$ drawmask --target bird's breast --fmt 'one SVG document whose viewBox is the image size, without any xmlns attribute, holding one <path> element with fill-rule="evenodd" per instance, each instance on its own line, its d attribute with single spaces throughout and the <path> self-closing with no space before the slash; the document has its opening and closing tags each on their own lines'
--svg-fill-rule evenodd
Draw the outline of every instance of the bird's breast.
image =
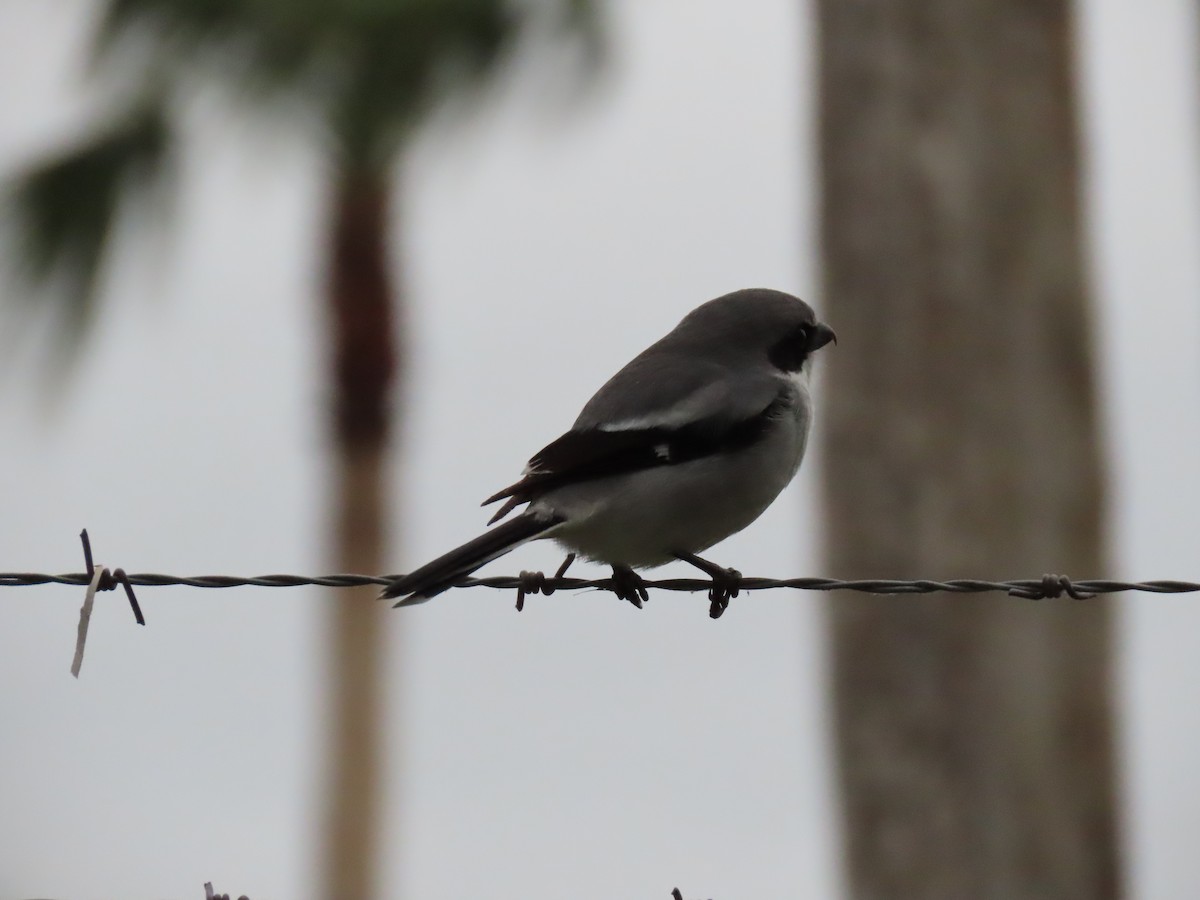
<svg viewBox="0 0 1200 900">
<path fill-rule="evenodd" d="M 789 384 L 776 410 L 756 441 L 739 449 L 557 488 L 545 494 L 531 505 L 554 511 L 566 520 L 549 535 L 574 551 L 601 562 L 639 567 L 655 566 L 669 561 L 680 551 L 699 553 L 749 525 L 767 508 L 794 476 L 804 456 L 811 411 L 807 385 Z"/>
</svg>

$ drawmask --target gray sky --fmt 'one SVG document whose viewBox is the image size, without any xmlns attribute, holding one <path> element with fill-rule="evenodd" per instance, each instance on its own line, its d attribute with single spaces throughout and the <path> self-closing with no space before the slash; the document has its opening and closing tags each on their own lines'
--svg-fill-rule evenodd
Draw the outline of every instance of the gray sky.
<svg viewBox="0 0 1200 900">
<path fill-rule="evenodd" d="M 397 455 L 395 565 L 399 572 L 475 533 L 487 518 L 477 502 L 517 473 L 530 453 L 564 429 L 594 388 L 695 304 L 732 288 L 768 284 L 821 303 L 812 253 L 809 23 L 793 0 L 740 4 L 617 2 L 611 67 L 578 112 L 546 112 L 538 70 L 517 74 L 495 103 L 466 123 L 439 122 L 414 148 L 398 199 L 403 252 L 395 260 L 414 296 L 414 380 L 404 459 Z M 389 618 L 392 678 L 386 891 L 424 898 L 664 897 L 678 884 L 687 897 L 838 896 L 837 822 L 829 781 L 819 598 L 780 591 L 741 600 L 716 624 L 700 598 L 657 594 L 642 613 L 599 593 L 536 598 L 517 616 L 510 595 L 467 590 Z M 0 526 L 0 570 L 78 571 L 78 529 L 89 527 L 99 561 L 133 570 L 190 573 L 325 572 L 323 385 L 318 297 L 320 158 L 203 94 L 191 103 L 176 230 L 122 253 L 107 276 L 105 314 L 52 412 L 41 410 L 35 340 L 0 361 L 0 487 L 8 501 Z M 148 628 L 138 629 L 117 594 L 101 596 L 80 681 L 67 674 L 82 589 L 5 589 L 0 624 L 0 897 L 199 897 L 204 880 L 254 898 L 312 896 L 321 753 L 325 616 L 319 592 L 142 590 Z M 1200 438 L 1200 290 L 1194 25 L 1190 0 L 1085 0 L 1080 7 L 1094 261 L 1114 483 L 1114 547 L 1120 575 L 1199 578 L 1200 489 L 1194 457 Z M 1138 898 L 1175 898 L 1200 891 L 1194 844 L 1200 825 L 1199 600 L 1137 596 L 1122 603 L 1120 692 L 1132 886 Z M 95 99 L 80 87 L 78 60 L 89 5 L 81 0 L 6 0 L 0 21 L 0 167 L 7 169 L 52 139 Z M 722 544 L 718 558 L 751 573 L 812 573 L 814 459 L 756 526 Z M 535 545 L 490 570 L 554 568 L 557 553 Z"/>
</svg>

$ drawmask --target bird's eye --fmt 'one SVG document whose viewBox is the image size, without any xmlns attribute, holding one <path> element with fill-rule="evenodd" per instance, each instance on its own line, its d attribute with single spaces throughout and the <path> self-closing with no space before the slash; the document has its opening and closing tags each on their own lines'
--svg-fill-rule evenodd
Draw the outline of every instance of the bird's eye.
<svg viewBox="0 0 1200 900">
<path fill-rule="evenodd" d="M 800 325 L 791 331 L 782 339 L 777 342 L 769 351 L 769 358 L 774 365 L 783 371 L 794 372 L 799 370 L 807 356 L 812 330 L 809 325 Z"/>
</svg>

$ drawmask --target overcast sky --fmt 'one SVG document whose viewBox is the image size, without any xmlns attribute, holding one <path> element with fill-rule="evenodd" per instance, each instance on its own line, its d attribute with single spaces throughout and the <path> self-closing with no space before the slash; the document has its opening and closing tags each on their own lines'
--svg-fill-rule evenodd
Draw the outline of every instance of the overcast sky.
<svg viewBox="0 0 1200 900">
<path fill-rule="evenodd" d="M 740 3 L 627 0 L 614 4 L 614 49 L 605 75 L 570 112 L 526 70 L 468 123 L 438 122 L 416 146 L 401 175 L 396 266 L 413 296 L 413 383 L 404 457 L 398 453 L 393 571 L 402 571 L 474 534 L 487 518 L 477 502 L 514 477 L 530 453 L 563 430 L 602 380 L 699 302 L 740 286 L 788 289 L 822 306 L 812 248 L 811 23 L 795 0 Z M 389 896 L 531 900 L 667 896 L 675 884 L 689 897 L 838 897 L 837 820 L 830 784 L 819 597 L 779 591 L 741 599 L 715 624 L 700 597 L 656 595 L 643 612 L 598 593 L 534 598 L 518 616 L 508 595 L 466 590 L 389 618 L 391 759 L 384 887 Z M 170 232 L 130 229 L 104 284 L 105 313 L 58 394 L 47 394 L 37 329 L 1 335 L 0 384 L 0 570 L 79 571 L 78 529 L 88 526 L 99 561 L 132 570 L 183 573 L 325 572 L 325 447 L 319 300 L 321 158 L 286 133 L 231 114 L 220 96 L 203 94 L 188 106 L 182 183 Z M 0 623 L 0 898 L 201 897 L 203 882 L 254 898 L 313 897 L 322 731 L 325 608 L 319 591 L 143 589 L 144 630 L 115 593 L 100 597 L 81 680 L 68 676 L 81 588 L 3 589 Z M 1093 260 L 1114 481 L 1114 546 L 1119 575 L 1200 580 L 1200 486 L 1195 459 L 1200 440 L 1200 228 L 1192 0 L 1083 0 L 1080 27 Z M 1131 894 L 1152 900 L 1200 894 L 1195 838 L 1200 831 L 1199 599 L 1139 595 L 1122 601 L 1119 678 Z M 49 145 L 95 105 L 79 67 L 90 5 L 82 0 L 4 0 L 0 15 L 0 170 Z M 813 461 L 764 518 L 713 554 L 750 574 L 814 573 Z M 554 549 L 529 546 L 491 571 L 555 567 Z"/>
</svg>

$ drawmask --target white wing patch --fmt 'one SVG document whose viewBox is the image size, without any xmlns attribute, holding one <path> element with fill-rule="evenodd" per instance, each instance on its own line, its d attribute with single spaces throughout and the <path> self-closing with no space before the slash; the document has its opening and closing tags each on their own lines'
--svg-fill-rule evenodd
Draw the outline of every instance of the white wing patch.
<svg viewBox="0 0 1200 900">
<path fill-rule="evenodd" d="M 666 461 L 670 461 L 670 446 L 666 443 L 662 443 L 654 446 L 654 454 L 661 460 Z"/>
<path fill-rule="evenodd" d="M 684 398 L 676 405 L 641 415 L 615 421 L 598 423 L 595 427 L 602 431 L 612 432 L 646 430 L 656 428 L 674 429 L 685 426 L 710 413 L 714 406 L 726 393 L 726 387 L 718 382 L 706 386 Z"/>
</svg>

